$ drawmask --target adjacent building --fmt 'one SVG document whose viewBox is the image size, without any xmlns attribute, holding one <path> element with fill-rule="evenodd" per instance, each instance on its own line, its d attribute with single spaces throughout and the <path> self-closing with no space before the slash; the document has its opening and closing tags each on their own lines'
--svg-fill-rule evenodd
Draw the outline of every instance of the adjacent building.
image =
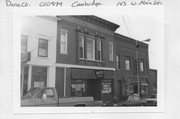
<svg viewBox="0 0 180 119">
<path fill-rule="evenodd" d="M 114 96 L 119 97 L 126 96 L 132 93 L 139 93 L 142 97 L 150 95 L 150 84 L 151 80 L 149 74 L 149 66 L 148 45 L 131 38 L 115 33 L 116 29 L 120 27 L 119 25 L 113 23 L 98 17 L 94 16 L 37 16 L 35 17 L 24 17 L 22 18 L 21 41 L 21 93 L 22 95 L 28 91 L 31 87 L 56 87 L 57 91 L 59 97 L 80 97 L 93 96 L 95 100 L 101 100 L 105 101 L 112 100 Z"/>
</svg>

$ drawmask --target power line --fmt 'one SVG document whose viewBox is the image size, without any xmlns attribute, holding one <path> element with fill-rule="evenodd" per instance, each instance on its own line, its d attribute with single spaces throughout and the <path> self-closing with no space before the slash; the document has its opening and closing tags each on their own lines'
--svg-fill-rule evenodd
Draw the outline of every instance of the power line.
<svg viewBox="0 0 180 119">
<path fill-rule="evenodd" d="M 130 37 L 131 35 L 129 31 L 126 23 L 123 15 L 122 14 L 122 18 L 125 25 L 127 31 L 129 35 Z"/>
</svg>

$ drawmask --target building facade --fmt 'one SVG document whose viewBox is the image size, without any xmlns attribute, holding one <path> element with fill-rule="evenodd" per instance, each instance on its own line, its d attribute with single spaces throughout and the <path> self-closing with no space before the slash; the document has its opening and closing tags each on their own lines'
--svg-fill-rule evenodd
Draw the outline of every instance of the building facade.
<svg viewBox="0 0 180 119">
<path fill-rule="evenodd" d="M 57 21 L 56 17 L 45 17 L 38 16 L 40 17 L 31 16 L 33 17 L 22 17 L 22 22 L 21 20 L 22 25 L 21 30 L 21 95 L 24 95 L 30 88 L 35 87 L 41 87 L 46 86 L 50 87 L 55 85 L 55 75 L 56 49 Z M 27 60 L 26 56 L 28 56 L 25 54 L 30 54 L 30 59 Z"/>
<path fill-rule="evenodd" d="M 149 72 L 149 62 L 148 49 L 148 45 L 144 43 L 137 41 L 136 40 L 119 34 L 115 34 L 115 38 L 116 50 L 115 48 L 116 56 L 116 79 L 117 83 L 115 84 L 118 84 L 117 89 L 116 95 L 120 96 L 127 96 L 133 93 L 139 94 L 142 97 L 147 97 L 149 94 L 150 90 L 149 81 L 150 83 Z"/>
<path fill-rule="evenodd" d="M 59 97 L 93 96 L 95 100 L 111 100 L 113 97 L 113 90 L 115 70 L 115 58 L 114 51 L 115 53 L 114 40 L 114 32 L 119 26 L 117 25 L 94 16 L 57 16 L 62 20 L 58 21 L 57 41 L 56 64 L 57 64 L 56 71 L 56 88 L 58 92 Z"/>
<path fill-rule="evenodd" d="M 35 17 L 25 17 L 22 19 L 21 40 L 21 94 L 24 95 L 31 87 L 55 87 L 59 97 L 82 97 L 93 96 L 95 100 L 111 101 L 115 96 L 118 97 L 127 96 L 132 93 L 138 93 L 142 96 L 148 96 L 150 91 L 149 64 L 148 45 L 125 36 L 115 33 L 116 29 L 120 27 L 118 25 L 95 16 L 55 16 L 57 17 L 49 16 L 37 16 Z M 28 54 L 32 56 L 27 58 Z M 25 57 L 23 61 L 22 55 Z"/>
</svg>

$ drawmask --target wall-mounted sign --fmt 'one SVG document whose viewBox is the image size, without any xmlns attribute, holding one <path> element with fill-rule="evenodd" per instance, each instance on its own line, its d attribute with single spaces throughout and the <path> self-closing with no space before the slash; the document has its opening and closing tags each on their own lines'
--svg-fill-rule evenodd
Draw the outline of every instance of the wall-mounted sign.
<svg viewBox="0 0 180 119">
<path fill-rule="evenodd" d="M 104 76 L 104 71 L 95 71 L 96 78 L 103 78 Z"/>
<path fill-rule="evenodd" d="M 21 53 L 21 62 L 26 63 L 24 62 L 30 61 L 31 57 L 31 53 L 29 52 L 25 53 Z"/>
</svg>

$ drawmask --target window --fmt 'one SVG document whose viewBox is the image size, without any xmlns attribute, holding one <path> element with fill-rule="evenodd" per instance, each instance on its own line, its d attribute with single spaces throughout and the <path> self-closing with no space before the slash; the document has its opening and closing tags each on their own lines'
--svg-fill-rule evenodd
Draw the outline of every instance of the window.
<svg viewBox="0 0 180 119">
<path fill-rule="evenodd" d="M 86 45 L 87 55 L 87 59 L 91 60 L 95 60 L 95 43 L 94 39 L 88 38 L 86 40 Z"/>
<path fill-rule="evenodd" d="M 116 55 L 116 57 L 117 69 L 120 69 L 120 55 Z"/>
<path fill-rule="evenodd" d="M 27 48 L 28 36 L 24 35 L 21 35 L 21 53 L 26 53 L 27 52 Z"/>
<path fill-rule="evenodd" d="M 142 71 L 143 73 L 144 69 L 144 64 L 143 60 L 140 60 L 140 71 Z"/>
<path fill-rule="evenodd" d="M 113 43 L 111 42 L 109 42 L 109 60 L 112 61 L 113 61 Z"/>
<path fill-rule="evenodd" d="M 61 29 L 61 34 L 60 39 L 61 37 L 60 42 L 60 53 L 63 54 L 67 54 L 67 37 L 68 35 L 66 30 Z"/>
<path fill-rule="evenodd" d="M 73 82 L 72 80 L 71 87 L 71 96 L 79 97 L 88 96 L 86 95 L 87 91 L 86 86 L 86 82 L 83 80 L 74 80 Z"/>
<path fill-rule="evenodd" d="M 125 62 L 125 68 L 126 70 L 130 70 L 130 58 L 128 57 L 126 57 Z"/>
<path fill-rule="evenodd" d="M 97 40 L 97 60 L 102 60 L 101 51 L 101 40 Z"/>
<path fill-rule="evenodd" d="M 38 56 L 43 57 L 47 57 L 48 55 L 48 40 L 40 38 L 39 39 L 39 45 L 38 52 Z"/>
<path fill-rule="evenodd" d="M 81 36 L 79 38 L 79 48 L 80 58 L 84 58 L 84 38 L 85 37 Z"/>
</svg>

